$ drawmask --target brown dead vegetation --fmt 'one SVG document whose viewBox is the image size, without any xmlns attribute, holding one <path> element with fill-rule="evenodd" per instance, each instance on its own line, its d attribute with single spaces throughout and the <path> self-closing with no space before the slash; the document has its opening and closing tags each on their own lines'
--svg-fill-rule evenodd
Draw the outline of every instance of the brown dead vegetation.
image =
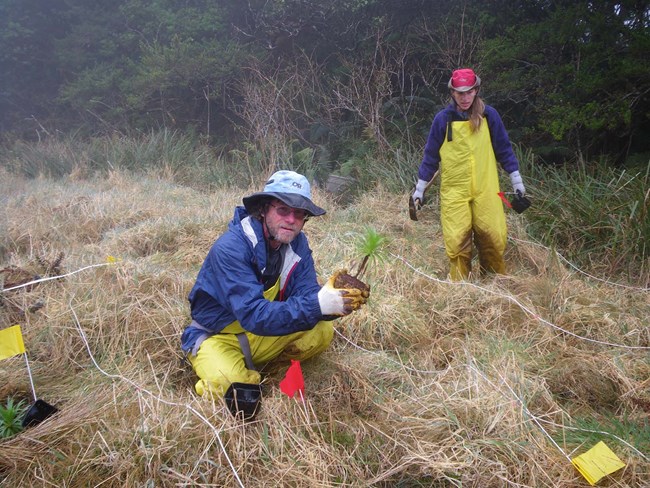
<svg viewBox="0 0 650 488">
<path fill-rule="evenodd" d="M 34 277 L 74 272 L 70 276 L 21 291 L 27 305 L 37 294 L 45 305 L 37 312 L 19 317 L 38 395 L 60 410 L 43 424 L 0 442 L 0 484 L 8 486 L 229 486 L 268 487 L 361 486 L 574 487 L 588 485 L 529 415 L 536 415 L 564 452 L 574 457 L 602 438 L 628 466 L 605 481 L 603 486 L 638 487 L 647 481 L 647 421 L 650 366 L 647 348 L 648 292 L 588 280 L 564 266 L 549 249 L 527 242 L 522 217 L 509 218 L 511 241 L 507 252 L 508 276 L 488 276 L 461 284 L 446 281 L 447 266 L 435 208 L 425 208 L 418 223 L 408 220 L 404 196 L 377 190 L 342 208 L 316 188 L 315 200 L 329 210 L 326 216 L 311 220 L 306 227 L 319 273 L 324 279 L 354 257 L 354 237 L 370 224 L 391 239 L 389 260 L 368 270 L 363 279 L 373 288 L 369 302 L 358 312 L 336 322 L 335 342 L 321 357 L 303 363 L 307 404 L 285 397 L 277 387 L 283 371 L 266 374 L 262 410 L 251 424 L 237 422 L 221 402 L 197 397 L 192 388 L 194 378 L 179 349 L 179 337 L 190 316 L 186 298 L 209 246 L 225 228 L 243 192 L 226 189 L 211 195 L 163 179 L 114 172 L 108 179 L 75 181 L 13 180 L 21 195 L 14 196 L 2 180 L 1 189 L 8 196 L 2 243 L 5 270 L 14 267 L 28 272 L 8 281 L 25 284 Z M 0 395 L 24 395 L 30 390 L 23 362 L 15 358 L 0 363 Z M 606 433 L 616 421 L 631 426 L 623 443 Z M 586 419 L 599 424 L 600 435 L 570 430 Z M 622 347 L 586 341 L 546 324 L 540 318 L 578 335 Z M 6 308 L 0 310 L 3 325 L 9 325 Z M 65 271 L 58 257 L 65 249 Z"/>
</svg>

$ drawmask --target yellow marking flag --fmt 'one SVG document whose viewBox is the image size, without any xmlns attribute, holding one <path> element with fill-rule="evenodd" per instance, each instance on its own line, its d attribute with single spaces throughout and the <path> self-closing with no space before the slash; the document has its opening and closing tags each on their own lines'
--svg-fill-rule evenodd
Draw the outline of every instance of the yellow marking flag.
<svg viewBox="0 0 650 488">
<path fill-rule="evenodd" d="M 25 352 L 24 344 L 19 324 L 0 330 L 0 361 Z"/>
<path fill-rule="evenodd" d="M 607 445 L 603 441 L 599 441 L 596 445 L 586 452 L 573 459 L 572 463 L 589 483 L 593 487 L 602 478 L 626 466 Z"/>
</svg>

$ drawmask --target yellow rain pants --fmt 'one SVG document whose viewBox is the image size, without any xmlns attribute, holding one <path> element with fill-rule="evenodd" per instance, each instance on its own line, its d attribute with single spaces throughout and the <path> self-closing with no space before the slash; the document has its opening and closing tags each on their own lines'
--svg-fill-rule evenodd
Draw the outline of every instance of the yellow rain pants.
<svg viewBox="0 0 650 488">
<path fill-rule="evenodd" d="M 505 273 L 505 263 L 503 257 L 507 236 L 506 220 L 502 202 L 499 196 L 499 185 L 497 163 L 492 146 L 487 120 L 483 120 L 478 130 L 472 133 L 469 121 L 452 121 L 452 141 L 445 140 L 440 149 L 441 164 L 440 162 L 441 184 L 440 188 L 441 222 L 447 257 L 450 261 L 450 278 L 455 281 L 467 279 L 471 271 L 472 240 L 477 247 L 481 272 Z"/>
<path fill-rule="evenodd" d="M 261 380 L 260 372 L 246 369 L 244 356 L 236 334 L 245 332 L 249 342 L 253 361 L 256 366 L 265 364 L 281 355 L 283 359 L 306 360 L 324 351 L 329 345 L 333 337 L 334 330 L 331 322 L 325 321 L 318 322 L 313 329 L 282 336 L 258 336 L 245 331 L 237 321 L 227 326 L 223 331 L 204 340 L 201 344 L 195 357 L 189 354 L 188 358 L 199 379 L 194 388 L 200 396 L 208 393 L 218 397 L 223 396 L 231 383 L 237 382 L 253 384 L 259 384 Z M 277 296 L 279 281 L 276 285 L 264 293 L 265 298 Z"/>
</svg>

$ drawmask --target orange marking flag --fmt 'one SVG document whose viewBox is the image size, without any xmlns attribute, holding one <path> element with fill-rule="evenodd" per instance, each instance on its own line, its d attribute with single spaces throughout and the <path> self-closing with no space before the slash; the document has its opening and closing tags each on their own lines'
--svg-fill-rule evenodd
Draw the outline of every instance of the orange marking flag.
<svg viewBox="0 0 650 488">
<path fill-rule="evenodd" d="M 25 349 L 20 327 L 18 324 L 13 326 L 0 330 L 0 360 L 2 360 L 24 353 Z"/>
<path fill-rule="evenodd" d="M 593 486 L 602 478 L 626 466 L 603 441 L 599 441 L 596 445 L 586 452 L 573 459 L 572 463 L 589 483 Z"/>
</svg>

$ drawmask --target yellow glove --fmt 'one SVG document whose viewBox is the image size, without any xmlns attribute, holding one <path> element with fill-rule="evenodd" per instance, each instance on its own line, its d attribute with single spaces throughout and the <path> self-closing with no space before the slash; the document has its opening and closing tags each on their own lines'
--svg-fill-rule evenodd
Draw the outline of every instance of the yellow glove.
<svg viewBox="0 0 650 488">
<path fill-rule="evenodd" d="M 344 299 L 349 307 L 354 311 L 359 309 L 363 305 L 367 303 L 367 298 L 361 296 L 361 295 L 357 296 L 353 296 L 345 293 L 350 290 L 345 290 L 343 295 Z"/>
<path fill-rule="evenodd" d="M 347 268 L 338 270 L 330 277 L 325 286 L 331 288 L 341 291 L 347 306 L 354 310 L 358 309 L 367 302 L 370 292 L 370 287 L 356 278 L 348 274 Z"/>
</svg>

